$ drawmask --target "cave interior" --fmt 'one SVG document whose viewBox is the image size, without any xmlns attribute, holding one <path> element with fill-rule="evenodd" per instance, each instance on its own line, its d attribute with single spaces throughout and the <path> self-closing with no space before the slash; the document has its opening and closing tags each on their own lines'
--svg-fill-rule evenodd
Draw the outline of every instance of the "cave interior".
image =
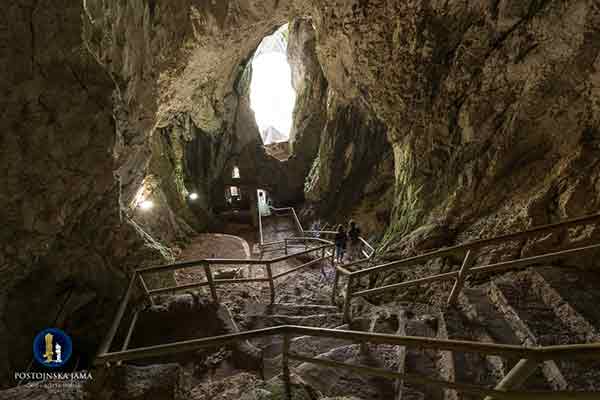
<svg viewBox="0 0 600 400">
<path fill-rule="evenodd" d="M 473 1 L 333 0 L 75 0 L 14 0 L 0 14 L 1 113 L 0 270 L 0 399 L 228 400 L 233 399 L 421 399 L 547 398 L 550 394 L 595 400 L 600 390 L 600 213 L 600 4 L 595 0 L 483 0 Z M 240 334 L 240 339 L 177 351 L 142 352 L 142 348 Z M 25 373 L 89 371 L 93 377 L 68 386 Z M 51 327 L 69 334 L 69 347 L 54 348 L 47 337 L 45 354 L 37 355 L 40 333 Z M 552 346 L 573 345 L 551 359 Z M 262 330 L 272 333 L 245 337 L 242 332 Z M 547 352 L 525 353 L 535 347 L 548 347 Z M 350 220 L 361 230 L 351 232 Z"/>
</svg>

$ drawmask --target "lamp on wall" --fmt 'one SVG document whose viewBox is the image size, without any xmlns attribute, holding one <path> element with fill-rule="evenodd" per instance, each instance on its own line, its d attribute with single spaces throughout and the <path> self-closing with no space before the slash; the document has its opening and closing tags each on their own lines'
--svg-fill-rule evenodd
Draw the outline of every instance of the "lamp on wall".
<svg viewBox="0 0 600 400">
<path fill-rule="evenodd" d="M 154 205 L 152 201 L 150 200 L 145 200 L 139 203 L 140 210 L 141 209 L 145 211 L 150 210 Z"/>
</svg>

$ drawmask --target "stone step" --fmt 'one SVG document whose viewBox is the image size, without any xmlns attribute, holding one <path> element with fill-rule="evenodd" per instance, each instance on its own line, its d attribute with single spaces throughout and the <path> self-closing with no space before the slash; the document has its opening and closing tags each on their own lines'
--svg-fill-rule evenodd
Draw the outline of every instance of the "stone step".
<svg viewBox="0 0 600 400">
<path fill-rule="evenodd" d="M 406 348 L 404 372 L 411 374 L 418 374 L 430 377 L 436 379 L 443 379 L 444 372 L 439 367 L 443 365 L 444 357 L 444 353 L 436 350 L 428 349 Z M 440 337 L 440 329 L 444 324 L 441 319 L 441 315 L 437 314 L 427 314 L 415 315 L 411 318 L 407 318 L 404 325 L 404 332 L 399 333 L 410 336 L 433 337 Z M 407 384 L 401 393 L 421 393 L 425 399 L 438 400 L 444 398 L 444 392 L 438 388 L 425 385 Z M 412 316 L 409 312 L 407 315 Z"/>
<path fill-rule="evenodd" d="M 499 357 L 495 356 L 486 356 L 482 354 L 462 352 L 450 352 L 449 358 L 452 365 L 448 368 L 451 372 L 447 378 L 451 381 L 462 383 L 482 385 L 489 387 L 493 387 L 504 375 L 506 367 L 506 361 Z M 454 309 L 450 309 L 444 314 L 447 333 L 447 337 L 451 339 L 464 340 L 482 342 L 494 342 L 484 327 L 475 320 L 471 320 L 459 310 Z M 476 400 L 477 396 L 461 393 L 447 393 L 444 399 Z"/>
<path fill-rule="evenodd" d="M 343 315 L 340 313 L 326 313 L 328 314 L 302 315 L 281 315 L 277 314 L 269 315 L 247 315 L 246 317 L 248 329 L 258 329 L 283 325 L 297 325 L 315 327 L 334 328 L 343 324 Z"/>
<path fill-rule="evenodd" d="M 555 314 L 559 317 L 564 325 L 568 327 L 570 331 L 575 333 L 578 339 L 587 342 L 600 342 L 600 307 L 596 306 L 600 298 L 600 274 L 589 271 L 578 271 L 571 268 L 565 268 L 561 269 L 552 267 L 540 268 L 530 273 L 538 294 L 549 307 L 553 309 Z"/>
<path fill-rule="evenodd" d="M 345 369 L 331 368 L 308 363 L 303 363 L 294 369 L 302 380 L 324 395 L 333 397 L 340 396 L 354 396 L 362 399 L 385 400 L 394 399 L 394 386 L 392 380 L 356 373 Z M 316 358 L 332 360 L 354 365 L 365 365 L 382 368 L 391 368 L 387 363 L 387 357 L 391 347 L 384 349 L 383 347 L 371 348 L 365 353 L 360 345 L 347 345 L 338 347 L 316 357 Z"/>
<path fill-rule="evenodd" d="M 290 349 L 294 352 L 313 357 L 330 351 L 334 348 L 350 344 L 348 341 L 333 338 L 306 336 L 295 336 L 290 341 Z M 275 336 L 270 339 L 270 342 L 263 347 L 263 372 L 266 379 L 275 376 L 281 372 L 281 353 L 283 345 L 283 338 Z M 364 318 L 356 318 L 349 324 L 344 324 L 334 328 L 335 329 L 363 331 L 368 331 L 371 320 Z M 298 366 L 300 363 L 294 360 L 289 360 L 292 367 Z"/>
<path fill-rule="evenodd" d="M 349 341 L 332 338 L 305 336 L 300 336 L 290 339 L 290 351 L 299 354 L 310 357 L 315 357 L 321 354 L 327 353 L 333 349 L 351 344 Z M 279 339 L 271 342 L 272 343 L 263 349 L 263 372 L 266 380 L 281 373 L 281 364 L 282 358 L 281 354 L 283 346 L 283 340 Z M 291 367 L 296 367 L 301 363 L 293 359 L 289 361 Z"/>
<path fill-rule="evenodd" d="M 277 315 L 254 315 L 246 316 L 246 325 L 248 330 L 257 329 L 282 325 L 297 325 L 317 327 L 335 328 L 343 324 L 343 316 L 340 312 L 336 314 L 321 314 L 305 316 Z M 255 346 L 262 349 L 277 348 L 283 340 L 280 336 L 267 336 L 253 339 L 249 342 Z M 275 350 L 266 350 L 274 354 Z"/>
<path fill-rule="evenodd" d="M 507 320 L 524 343 L 532 345 L 553 345 L 577 343 L 582 343 L 585 339 L 580 333 L 571 331 L 569 326 L 563 322 L 564 318 L 558 316 L 555 309 L 550 305 L 546 304 L 542 295 L 544 288 L 539 286 L 539 278 L 529 271 L 524 271 L 517 274 L 512 274 L 510 280 L 502 279 L 497 280 L 492 283 L 490 293 L 491 298 L 499 308 L 505 312 Z M 542 371 L 554 389 L 567 390 L 588 390 L 597 391 L 600 387 L 600 362 L 560 361 L 548 361 L 542 364 Z"/>
<path fill-rule="evenodd" d="M 481 331 L 481 341 L 493 342 L 503 344 L 522 345 L 520 337 L 515 334 L 512 327 L 507 321 L 504 316 L 490 299 L 490 287 L 487 285 L 483 287 L 464 289 L 459 301 L 460 307 L 462 312 L 469 320 L 486 330 Z M 491 386 L 495 386 L 515 365 L 519 359 L 511 359 L 495 356 L 486 356 L 486 362 L 491 368 L 495 377 L 499 379 Z M 522 387 L 528 390 L 541 391 L 551 390 L 552 386 L 545 377 L 541 369 L 538 369 L 527 381 Z"/>
<path fill-rule="evenodd" d="M 318 314 L 335 314 L 339 313 L 338 308 L 330 305 L 312 304 L 278 303 L 271 304 L 263 303 L 247 303 L 244 313 L 248 315 L 278 315 L 301 316 L 306 316 Z"/>
</svg>

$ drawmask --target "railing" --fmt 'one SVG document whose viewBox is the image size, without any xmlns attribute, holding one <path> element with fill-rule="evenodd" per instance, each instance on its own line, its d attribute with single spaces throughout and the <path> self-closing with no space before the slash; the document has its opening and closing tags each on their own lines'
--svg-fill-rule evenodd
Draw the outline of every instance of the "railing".
<svg viewBox="0 0 600 400">
<path fill-rule="evenodd" d="M 324 239 L 307 236 L 300 236 L 273 243 L 283 245 L 286 253 L 297 242 L 315 241 L 326 244 L 297 253 L 266 260 L 238 260 L 208 259 L 140 269 L 136 271 L 122 300 L 112 325 L 100 348 L 94 363 L 100 365 L 190 351 L 205 347 L 217 346 L 263 336 L 283 335 L 282 369 L 286 398 L 291 399 L 289 359 L 335 368 L 349 369 L 356 372 L 459 391 L 492 399 L 520 400 L 573 399 L 598 399 L 598 392 L 533 392 L 510 389 L 520 385 L 534 372 L 539 363 L 549 360 L 570 359 L 600 359 L 600 344 L 585 344 L 539 347 L 534 348 L 510 345 L 453 340 L 403 336 L 296 326 L 281 326 L 232 334 L 127 350 L 140 311 L 135 311 L 120 352 L 109 352 L 112 343 L 137 282 L 152 301 L 152 295 L 204 286 L 209 286 L 213 300 L 218 301 L 216 286 L 220 284 L 247 282 L 270 282 L 271 302 L 274 301 L 274 280 L 329 257 L 328 250 L 333 254 L 332 243 Z M 369 261 L 375 251 L 366 241 L 362 244 L 372 252 L 366 252 L 364 259 L 336 267 L 336 275 L 333 294 L 334 300 L 339 276 L 348 276 L 344 306 L 344 318 L 350 319 L 350 303 L 353 297 L 366 296 L 392 290 L 447 280 L 455 280 L 447 304 L 454 304 L 468 275 L 495 272 L 535 265 L 600 248 L 600 244 L 586 246 L 477 267 L 473 266 L 476 252 L 484 247 L 513 240 L 530 239 L 536 235 L 597 222 L 600 218 L 599 214 L 543 226 L 512 234 L 472 242 L 352 272 L 351 268 Z M 300 335 L 335 338 L 357 343 L 389 344 L 402 346 L 433 349 L 441 351 L 468 352 L 516 358 L 521 359 L 504 378 L 492 389 L 479 385 L 439 380 L 417 375 L 305 356 L 290 351 L 291 335 Z M 463 256 L 462 266 L 459 270 L 390 285 L 353 292 L 353 280 L 375 273 L 421 264 L 436 257 Z M 206 275 L 206 281 L 201 283 L 149 290 L 143 278 L 144 274 L 202 266 Z M 211 264 L 245 264 L 250 266 L 265 265 L 268 278 L 240 279 L 214 279 L 211 272 Z M 270 265 L 276 262 L 321 250 L 321 257 L 273 276 Z M 305 234 L 319 233 L 325 235 L 335 233 L 331 231 L 301 231 Z"/>
<path fill-rule="evenodd" d="M 284 207 L 278 208 L 269 206 L 270 210 L 277 215 L 291 215 L 293 218 L 300 237 L 288 238 L 288 240 L 306 238 L 307 240 L 312 237 L 313 238 L 328 237 L 332 240 L 337 232 L 329 230 L 304 230 L 302 225 L 294 208 L 292 207 Z M 281 245 L 285 241 L 264 242 L 263 234 L 262 219 L 261 214 L 259 210 L 259 224 L 260 246 L 261 250 L 265 251 L 274 251 L 271 246 Z M 372 258 L 375 254 L 375 250 L 372 245 L 369 244 L 367 240 L 362 237 L 358 237 L 361 244 L 360 254 L 364 256 L 363 262 Z"/>
<path fill-rule="evenodd" d="M 521 346 L 456 340 L 406 336 L 288 325 L 268 328 L 152 346 L 114 352 L 101 351 L 94 361 L 94 365 L 104 365 L 193 351 L 208 347 L 216 347 L 260 337 L 278 335 L 283 336 L 282 363 L 282 374 L 286 399 L 292 400 L 289 360 L 293 360 L 320 365 L 326 367 L 345 369 L 359 373 L 394 379 L 401 379 L 405 382 L 452 390 L 479 396 L 502 400 L 541 400 L 564 399 L 587 400 L 598 399 L 599 392 L 570 392 L 566 391 L 542 392 L 502 389 L 503 383 L 515 376 L 522 374 L 523 369 L 533 372 L 539 363 L 550 360 L 587 360 L 600 358 L 600 344 L 585 344 L 539 347 L 534 348 Z M 402 373 L 386 369 L 345 363 L 321 358 L 309 357 L 291 351 L 291 338 L 297 335 L 332 338 L 357 343 L 385 344 L 440 351 L 463 352 L 500 356 L 520 360 L 498 385 L 493 389 L 480 385 L 461 382 L 452 382 L 409 373 Z"/>
<path fill-rule="evenodd" d="M 137 281 L 137 283 L 153 305 L 153 296 L 200 288 L 209 286 L 213 302 L 219 303 L 216 287 L 220 285 L 243 283 L 264 282 L 269 283 L 271 304 L 275 302 L 275 286 L 274 282 L 278 279 L 320 262 L 329 260 L 333 266 L 333 257 L 327 254 L 327 250 L 332 250 L 333 244 L 325 239 L 315 238 L 291 238 L 281 242 L 286 246 L 284 250 L 286 255 L 269 259 L 224 259 L 214 258 L 180 262 L 159 266 L 142 268 L 135 270 L 125 294 L 120 304 L 112 324 L 100 348 L 100 354 L 105 353 L 109 350 L 125 313 Z M 145 275 L 197 267 L 202 267 L 205 273 L 206 281 L 163 288 L 149 289 L 144 278 Z M 244 265 L 248 267 L 264 267 L 266 271 L 266 278 L 249 278 L 215 279 L 212 272 L 213 265 Z M 317 252 L 317 258 L 277 274 L 273 274 L 273 264 L 297 257 L 311 254 Z M 297 240 L 310 241 L 322 244 L 299 252 L 288 254 L 288 241 Z M 135 310 L 121 350 L 126 350 L 136 325 L 139 311 Z"/>
<path fill-rule="evenodd" d="M 369 244 L 367 240 L 362 237 L 359 237 L 359 241 L 361 246 L 359 253 L 364 256 L 365 260 L 370 259 L 375 255 L 375 250 L 372 245 Z M 302 232 L 307 236 L 320 237 L 328 237 L 332 241 L 337 233 L 338 232 L 329 230 L 306 230 Z"/>
<path fill-rule="evenodd" d="M 284 214 L 278 214 L 281 215 L 290 215 L 293 217 L 296 227 L 300 233 L 304 233 L 304 230 L 295 210 L 293 207 L 284 207 L 280 208 L 270 207 L 270 208 L 275 214 L 280 213 L 286 213 Z"/>
<path fill-rule="evenodd" d="M 295 211 L 294 207 L 288 207 L 276 208 L 269 205 L 269 208 L 274 214 L 279 215 L 291 215 L 293 218 L 297 229 L 301 235 L 304 231 L 304 230 Z M 260 245 L 261 249 L 267 246 L 273 245 L 277 245 L 282 243 L 282 241 L 270 242 L 264 242 L 262 220 L 262 216 L 259 209 L 258 212 L 259 231 L 259 235 Z"/>
<path fill-rule="evenodd" d="M 383 264 L 355 271 L 349 271 L 350 264 L 336 267 L 336 287 L 339 273 L 347 277 L 343 313 L 346 321 L 351 320 L 350 309 L 351 302 L 354 297 L 373 295 L 393 290 L 404 289 L 437 282 L 453 280 L 454 284 L 447 301 L 448 306 L 454 304 L 466 280 L 469 275 L 491 273 L 532 266 L 597 249 L 600 249 L 600 244 L 591 245 L 507 261 L 500 262 L 483 266 L 473 267 L 477 251 L 485 247 L 516 240 L 528 240 L 538 235 L 554 232 L 558 230 L 582 226 L 600 221 L 600 214 L 596 214 L 538 227 L 523 231 L 475 241 L 431 252 L 425 254 Z M 462 264 L 459 270 L 443 273 L 403 282 L 354 292 L 354 285 L 361 277 L 390 270 L 404 270 L 408 267 L 423 264 L 435 258 L 454 256 L 463 257 Z M 334 286 L 334 297 L 336 288 Z"/>
</svg>

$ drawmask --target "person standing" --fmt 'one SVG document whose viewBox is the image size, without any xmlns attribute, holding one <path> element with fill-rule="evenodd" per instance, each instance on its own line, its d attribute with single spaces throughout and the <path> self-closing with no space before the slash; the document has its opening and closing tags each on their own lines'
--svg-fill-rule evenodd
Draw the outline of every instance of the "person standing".
<svg viewBox="0 0 600 400">
<path fill-rule="evenodd" d="M 337 230 L 334 241 L 335 245 L 335 260 L 341 263 L 343 259 L 347 240 L 347 236 L 343 226 L 340 223 Z"/>
<path fill-rule="evenodd" d="M 360 258 L 360 251 L 361 247 L 360 238 L 360 233 L 361 233 L 360 229 L 353 220 L 350 220 L 349 223 L 348 237 L 350 242 L 349 245 L 349 250 L 350 262 Z"/>
</svg>

